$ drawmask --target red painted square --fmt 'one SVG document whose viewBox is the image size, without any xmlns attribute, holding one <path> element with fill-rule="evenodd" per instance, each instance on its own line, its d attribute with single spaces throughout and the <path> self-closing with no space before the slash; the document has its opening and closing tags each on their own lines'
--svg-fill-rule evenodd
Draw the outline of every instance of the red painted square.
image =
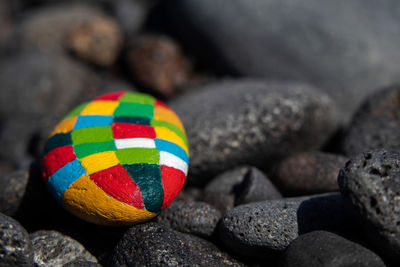
<svg viewBox="0 0 400 267">
<path fill-rule="evenodd" d="M 112 123 L 111 128 L 112 126 L 113 135 L 115 139 L 132 138 L 156 138 L 156 134 L 154 128 L 151 126 L 134 124 L 126 123 Z"/>
<path fill-rule="evenodd" d="M 52 175 L 59 169 L 68 163 L 76 159 L 76 155 L 74 153 L 73 148 L 70 144 L 70 146 L 66 146 L 58 147 L 48 152 L 44 157 L 42 161 L 43 169 L 44 169 L 43 173 L 43 177 L 44 177 L 46 181 Z"/>
<path fill-rule="evenodd" d="M 102 95 L 94 99 L 95 101 L 98 100 L 109 100 L 116 101 L 125 94 L 128 92 L 124 91 L 115 91 L 117 92 L 113 92 Z"/>
<path fill-rule="evenodd" d="M 169 206 L 179 193 L 183 187 L 186 177 L 185 173 L 177 169 L 163 165 L 162 167 L 161 165 L 161 175 L 164 193 L 164 198 L 162 208 L 162 210 Z"/>
<path fill-rule="evenodd" d="M 120 201 L 133 206 L 139 209 L 144 209 L 143 201 L 140 189 L 135 183 L 126 170 L 122 167 L 123 166 L 119 164 L 105 170 L 100 171 L 96 173 L 91 174 L 90 177 L 104 192 L 116 199 Z"/>
</svg>

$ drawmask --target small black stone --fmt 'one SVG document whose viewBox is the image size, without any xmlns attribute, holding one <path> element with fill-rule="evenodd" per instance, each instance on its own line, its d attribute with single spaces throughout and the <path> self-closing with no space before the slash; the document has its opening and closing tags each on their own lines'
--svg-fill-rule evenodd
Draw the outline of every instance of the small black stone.
<svg viewBox="0 0 400 267">
<path fill-rule="evenodd" d="M 94 262 L 97 263 L 97 259 L 93 256 L 77 241 L 56 231 L 48 231 L 42 230 L 33 233 L 30 235 L 34 252 L 34 261 L 37 266 L 59 266 L 68 263 L 77 259 Z"/>
<path fill-rule="evenodd" d="M 300 236 L 294 240 L 293 240 L 284 253 L 282 261 L 282 267 L 350 267 L 385 267 L 385 265 L 381 258 L 373 252 L 362 246 L 333 233 L 325 231 L 314 231 Z"/>
<path fill-rule="evenodd" d="M 25 190 L 28 183 L 28 172 L 24 170 L 18 170 L 20 171 L 15 171 L 7 175 L 0 177 L 0 212 L 1 212 L 9 216 L 14 216 L 18 209 L 21 203 L 24 196 Z"/>
<path fill-rule="evenodd" d="M 33 253 L 31 243 L 31 241 L 27 232 L 19 223 L 10 217 L 0 213 L 0 266 L 33 266 Z"/>
<path fill-rule="evenodd" d="M 264 259 L 270 259 L 277 256 L 296 238 L 301 234 L 316 230 L 327 230 L 341 232 L 346 232 L 350 230 L 352 226 L 348 220 L 344 208 L 340 194 L 335 193 L 314 196 L 257 202 L 238 206 L 231 210 L 221 218 L 218 229 L 219 236 L 222 242 L 231 250 L 236 253 L 245 257 Z"/>
<path fill-rule="evenodd" d="M 114 250 L 111 260 L 110 266 L 243 266 L 242 264 L 233 259 L 225 253 L 220 251 L 216 246 L 209 242 L 200 238 L 190 235 L 177 232 L 161 224 L 152 222 L 134 226 L 127 231 Z"/>
<path fill-rule="evenodd" d="M 212 206 L 204 202 L 184 201 L 180 201 L 175 201 L 157 217 L 157 222 L 165 224 L 174 229 L 181 232 L 186 233 L 197 235 L 205 237 L 209 237 L 213 234 L 217 224 L 221 216 L 220 212 Z"/>
<path fill-rule="evenodd" d="M 381 149 L 383 150 L 374 150 L 360 154 L 347 163 L 345 167 L 341 170 L 338 177 L 338 181 L 343 198 L 346 204 L 362 222 L 359 224 L 363 226 L 365 235 L 369 240 L 371 244 L 389 258 L 400 261 L 400 168 L 400 153 Z"/>
</svg>

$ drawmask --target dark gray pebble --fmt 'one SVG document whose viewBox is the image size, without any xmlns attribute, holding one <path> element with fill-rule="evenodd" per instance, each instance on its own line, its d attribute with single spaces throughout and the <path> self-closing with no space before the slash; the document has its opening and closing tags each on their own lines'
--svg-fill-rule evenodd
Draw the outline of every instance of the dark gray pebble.
<svg viewBox="0 0 400 267">
<path fill-rule="evenodd" d="M 216 193 L 221 195 L 228 194 L 233 196 L 236 205 L 243 204 L 265 200 L 276 199 L 281 198 L 281 195 L 265 174 L 255 167 L 247 166 L 240 166 L 219 175 L 212 180 L 205 188 L 205 194 L 215 198 L 217 197 L 211 193 Z"/>
<path fill-rule="evenodd" d="M 368 96 L 357 110 L 351 122 L 348 126 L 343 137 L 342 150 L 347 156 L 355 156 L 362 152 L 371 150 L 384 148 L 389 150 L 400 151 L 400 85 L 394 85 L 380 90 L 375 93 Z"/>
<path fill-rule="evenodd" d="M 186 233 L 197 235 L 205 237 L 209 237 L 213 234 L 217 224 L 221 216 L 220 212 L 212 206 L 204 202 L 184 201 L 179 201 L 175 201 L 157 217 L 157 222 L 165 224 L 174 229 L 181 232 Z"/>
<path fill-rule="evenodd" d="M 18 170 L 20 171 L 15 171 L 9 174 L 0 177 L 0 212 L 1 212 L 9 216 L 14 216 L 16 213 L 23 199 L 26 187 L 28 183 L 29 176 L 28 171 L 22 170 Z"/>
<path fill-rule="evenodd" d="M 221 219 L 218 230 L 220 239 L 230 250 L 241 255 L 253 258 L 272 258 L 278 255 L 296 238 L 301 234 L 316 230 L 329 230 L 341 232 L 348 232 L 351 228 L 351 223 L 348 222 L 340 194 L 327 194 L 308 197 L 281 199 L 283 200 L 272 200 L 252 203 L 238 206 L 231 210 Z"/>
<path fill-rule="evenodd" d="M 233 259 L 227 254 L 219 250 L 216 246 L 209 242 L 200 238 L 191 235 L 180 233 L 171 229 L 164 225 L 156 223 L 145 223 L 133 227 L 128 230 L 115 248 L 111 259 L 110 266 L 243 266 L 242 264 Z"/>
<path fill-rule="evenodd" d="M 361 221 L 360 224 L 363 228 L 365 235 L 369 240 L 371 244 L 389 258 L 400 261 L 400 161 L 400 153 L 386 150 L 375 150 L 360 154 L 347 163 L 345 167 L 341 170 L 338 179 L 340 189 L 346 204 L 351 208 Z"/>
<path fill-rule="evenodd" d="M 299 150 L 318 148 L 327 140 L 336 128 L 336 111 L 332 101 L 328 96 L 319 92 L 314 88 L 305 84 L 286 82 L 271 82 L 256 80 L 230 80 L 217 83 L 194 90 L 183 96 L 170 102 L 170 107 L 179 115 L 186 129 L 191 153 L 190 173 L 187 180 L 194 183 L 204 184 L 210 178 L 221 172 L 239 165 L 247 164 L 265 167 L 266 162 L 273 165 L 273 161 Z"/>
<path fill-rule="evenodd" d="M 400 32 L 397 13 L 392 11 L 399 9 L 399 3 L 395 0 L 389 0 L 384 2 L 366 2 L 362 0 L 339 0 L 334 3 L 316 0 L 295 1 L 287 0 L 233 0 L 227 5 L 225 0 L 207 0 L 197 1 L 174 0 L 162 1 L 162 15 L 168 17 L 163 22 L 170 25 L 185 46 L 200 54 L 200 58 L 207 61 L 210 67 L 218 66 L 224 71 L 234 75 L 265 77 L 276 79 L 291 79 L 311 82 L 331 95 L 337 101 L 342 118 L 347 122 L 363 97 L 383 84 L 397 82 L 400 73 L 398 48 Z M 370 36 L 380 36 L 375 39 Z"/>
<path fill-rule="evenodd" d="M 10 217 L 0 213 L 0 266 L 24 266 L 28 267 L 33 265 L 33 253 L 31 243 L 31 241 L 27 232 L 19 223 Z"/>
<path fill-rule="evenodd" d="M 370 250 L 358 244 L 333 233 L 325 231 L 314 231 L 300 236 L 294 240 L 293 240 L 284 253 L 281 267 L 350 267 L 382 267 L 386 266 L 380 257 Z"/>
<path fill-rule="evenodd" d="M 337 183 L 337 176 L 340 170 L 348 160 L 347 158 L 339 155 L 315 151 L 306 152 L 298 153 L 288 157 L 279 164 L 278 171 L 277 182 L 287 194 L 294 195 L 303 195 L 335 191 L 339 190 Z"/>
<path fill-rule="evenodd" d="M 234 195 L 222 192 L 205 192 L 203 201 L 210 204 L 211 205 L 218 209 L 223 216 L 227 211 L 228 211 L 232 209 L 235 205 L 235 199 Z"/>
<path fill-rule="evenodd" d="M 31 237 L 34 254 L 34 261 L 37 266 L 61 266 L 77 259 L 88 261 L 96 263 L 97 259 L 93 256 L 77 241 L 56 231 L 41 230 L 33 233 L 29 236 Z"/>
</svg>

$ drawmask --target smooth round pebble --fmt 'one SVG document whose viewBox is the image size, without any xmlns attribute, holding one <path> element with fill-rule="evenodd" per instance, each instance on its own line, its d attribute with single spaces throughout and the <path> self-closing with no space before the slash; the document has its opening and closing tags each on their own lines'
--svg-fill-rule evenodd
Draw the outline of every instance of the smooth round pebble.
<svg viewBox="0 0 400 267">
<path fill-rule="evenodd" d="M 221 216 L 220 212 L 215 208 L 208 204 L 203 202 L 187 201 L 175 201 L 161 214 L 157 218 L 157 222 L 167 225 L 175 230 L 186 233 L 197 235 L 205 237 L 209 237 L 213 234 L 217 224 Z"/>
<path fill-rule="evenodd" d="M 33 265 L 33 253 L 31 243 L 31 241 L 27 232 L 19 223 L 10 217 L 0 213 L 0 266 L 24 266 L 28 267 Z"/>
<path fill-rule="evenodd" d="M 371 244 L 388 257 L 398 262 L 400 259 L 400 170 L 400 153 L 382 149 L 362 153 L 357 156 L 347 163 L 345 167 L 339 172 L 338 181 L 341 192 L 346 203 L 361 220 L 360 225 L 363 227 L 365 235 Z"/>
<path fill-rule="evenodd" d="M 180 233 L 171 229 L 164 225 L 156 223 L 145 223 L 130 228 L 125 234 L 115 248 L 112 256 L 110 266 L 204 266 L 245 266 L 231 258 L 229 255 L 221 251 L 213 244 L 203 239 L 187 234 Z"/>
<path fill-rule="evenodd" d="M 309 194 L 322 193 L 339 190 L 337 183 L 337 176 L 340 170 L 348 160 L 347 158 L 342 156 L 333 154 L 316 151 L 312 151 L 308 152 L 304 152 L 295 154 L 285 159 L 279 164 L 278 171 L 278 184 L 284 189 L 286 193 L 293 195 L 305 195 Z"/>
<path fill-rule="evenodd" d="M 384 267 L 386 266 L 380 257 L 368 249 L 360 245 L 333 233 L 325 231 L 314 231 L 300 236 L 294 240 L 293 240 L 284 253 L 281 267 L 308 267 L 312 266 L 327 267 L 347 267 L 351 266 L 356 267 Z"/>
<path fill-rule="evenodd" d="M 191 70 L 189 62 L 185 57 L 179 45 L 173 40 L 166 36 L 158 35 L 144 35 L 137 37 L 135 36 L 129 44 L 127 49 L 126 60 L 129 69 L 135 80 L 148 89 L 156 93 L 165 97 L 171 96 L 182 90 L 183 85 L 188 82 Z"/>
<path fill-rule="evenodd" d="M 39 267 L 52 266 L 61 266 L 74 260 L 79 259 L 92 262 L 97 264 L 97 259 L 92 255 L 77 241 L 56 231 L 41 230 L 33 233 L 29 236 L 31 237 L 34 254 L 34 259 L 35 265 Z"/>
<path fill-rule="evenodd" d="M 81 104 L 72 111 L 55 127 L 46 143 L 43 160 L 43 175 L 50 191 L 57 201 L 73 214 L 87 221 L 104 225 L 128 225 L 151 219 L 171 204 L 182 188 L 186 178 L 189 163 L 187 142 L 183 126 L 176 114 L 162 102 L 147 94 L 121 91 L 101 95 L 90 102 Z"/>
</svg>

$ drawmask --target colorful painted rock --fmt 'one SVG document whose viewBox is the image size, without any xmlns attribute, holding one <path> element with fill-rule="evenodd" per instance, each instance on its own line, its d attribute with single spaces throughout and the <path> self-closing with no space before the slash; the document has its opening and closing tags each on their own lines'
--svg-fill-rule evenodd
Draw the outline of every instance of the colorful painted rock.
<svg viewBox="0 0 400 267">
<path fill-rule="evenodd" d="M 183 126 L 176 114 L 160 101 L 149 95 L 133 92 L 120 91 L 103 95 L 90 102 L 78 106 L 63 119 L 54 129 L 46 143 L 44 157 L 42 161 L 43 175 L 51 193 L 68 211 L 87 221 L 104 225 L 128 225 L 148 220 L 170 205 L 183 187 L 187 174 L 189 161 L 187 140 Z"/>
</svg>

